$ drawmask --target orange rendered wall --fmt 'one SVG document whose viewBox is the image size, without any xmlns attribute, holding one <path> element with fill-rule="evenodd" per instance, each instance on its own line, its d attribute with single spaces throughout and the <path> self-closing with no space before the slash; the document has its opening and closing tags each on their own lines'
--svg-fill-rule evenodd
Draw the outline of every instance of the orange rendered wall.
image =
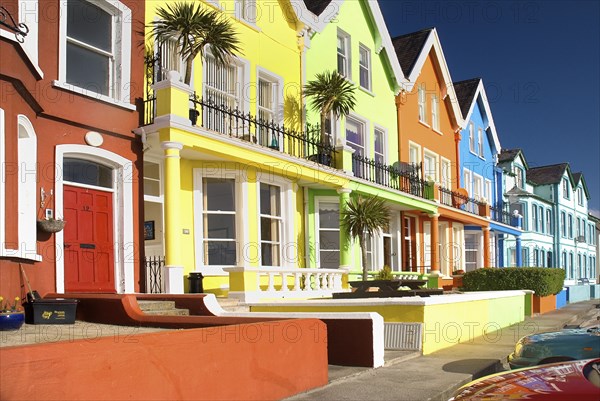
<svg viewBox="0 0 600 401">
<path fill-rule="evenodd" d="M 421 160 L 423 160 L 423 153 L 425 148 L 450 161 L 452 168 L 452 190 L 457 188 L 456 172 L 457 158 L 455 136 L 455 125 L 449 97 L 443 100 L 446 90 L 446 86 L 441 79 L 441 74 L 438 74 L 432 60 L 433 54 L 433 49 L 426 60 L 416 83 L 411 92 L 398 95 L 396 100 L 398 117 L 400 160 L 409 162 L 409 140 L 421 146 Z M 441 135 L 419 121 L 418 94 L 418 88 L 423 82 L 426 86 L 427 120 L 431 124 L 431 95 L 436 94 L 439 100 L 440 126 Z"/>
<path fill-rule="evenodd" d="M 0 390 L 0 400 L 149 400 L 153 399 L 166 400 L 278 400 L 328 383 L 326 329 L 323 322 L 316 319 L 299 319 L 198 329 L 191 329 L 121 337 L 113 335 L 106 337 L 19 347 L 0 348 L 0 370 L 4 378 Z"/>
<path fill-rule="evenodd" d="M 556 309 L 556 296 L 554 295 L 547 296 L 541 297 L 534 294 L 533 297 L 533 313 L 537 313 L 542 314 L 549 312 Z"/>
</svg>

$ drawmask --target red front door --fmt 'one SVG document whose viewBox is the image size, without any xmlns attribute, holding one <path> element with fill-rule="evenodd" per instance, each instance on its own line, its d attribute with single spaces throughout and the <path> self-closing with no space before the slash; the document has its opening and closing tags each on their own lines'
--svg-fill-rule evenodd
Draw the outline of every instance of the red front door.
<svg viewBox="0 0 600 401">
<path fill-rule="evenodd" d="M 113 214 L 112 193 L 98 190 L 64 185 L 64 218 L 66 222 L 64 233 L 65 277 L 65 292 L 116 292 L 115 286 L 114 269 Z"/>
</svg>

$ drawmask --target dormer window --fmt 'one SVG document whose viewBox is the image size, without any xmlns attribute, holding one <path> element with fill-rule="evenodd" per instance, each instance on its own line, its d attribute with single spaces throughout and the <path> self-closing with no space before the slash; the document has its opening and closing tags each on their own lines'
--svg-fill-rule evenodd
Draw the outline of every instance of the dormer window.
<svg viewBox="0 0 600 401">
<path fill-rule="evenodd" d="M 475 133 L 474 124 L 471 122 L 469 125 L 469 143 L 470 151 L 473 153 L 475 153 Z"/>
<path fill-rule="evenodd" d="M 419 117 L 419 121 L 426 123 L 426 111 L 427 113 L 426 104 L 426 94 L 425 85 L 424 83 L 419 85 L 418 90 L 418 97 Z"/>
<path fill-rule="evenodd" d="M 519 188 L 523 189 L 524 187 L 524 182 L 523 171 L 521 168 L 514 166 L 513 168 L 513 172 L 515 176 L 515 185 Z"/>
<path fill-rule="evenodd" d="M 582 189 L 580 186 L 577 190 L 577 193 L 578 203 L 580 206 L 584 206 L 583 193 Z"/>
<path fill-rule="evenodd" d="M 439 112 L 439 100 L 436 94 L 432 95 L 431 104 L 432 128 L 437 131 L 441 130 L 440 129 Z"/>
<path fill-rule="evenodd" d="M 478 155 L 483 158 L 484 156 L 484 146 L 483 135 L 483 131 L 480 127 L 478 130 Z"/>
<path fill-rule="evenodd" d="M 337 70 L 339 74 L 351 80 L 351 67 L 350 40 L 350 36 L 344 32 L 338 29 L 337 38 Z"/>
</svg>

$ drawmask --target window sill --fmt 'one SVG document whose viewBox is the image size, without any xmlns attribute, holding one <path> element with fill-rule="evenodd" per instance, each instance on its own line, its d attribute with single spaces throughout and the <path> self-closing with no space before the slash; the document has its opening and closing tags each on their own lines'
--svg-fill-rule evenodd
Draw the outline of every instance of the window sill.
<svg viewBox="0 0 600 401">
<path fill-rule="evenodd" d="M 99 94 L 61 81 L 55 80 L 52 81 L 52 85 L 67 91 L 73 92 L 86 97 L 105 103 L 125 109 L 132 111 L 136 111 L 136 106 L 131 104 L 120 101 L 105 95 Z"/>
<path fill-rule="evenodd" d="M 259 33 L 261 32 L 261 28 L 258 27 L 255 22 L 249 21 L 245 19 L 241 18 L 234 18 L 243 25 Z"/>
<path fill-rule="evenodd" d="M 418 120 L 419 123 L 428 128 L 431 128 L 431 126 L 425 122 L 421 120 Z"/>
<path fill-rule="evenodd" d="M 435 128 L 432 128 L 433 131 L 438 134 L 442 136 L 444 135 L 442 132 Z"/>
<path fill-rule="evenodd" d="M 359 89 L 363 92 L 373 97 L 377 96 L 370 90 L 361 86 L 359 86 Z"/>
</svg>

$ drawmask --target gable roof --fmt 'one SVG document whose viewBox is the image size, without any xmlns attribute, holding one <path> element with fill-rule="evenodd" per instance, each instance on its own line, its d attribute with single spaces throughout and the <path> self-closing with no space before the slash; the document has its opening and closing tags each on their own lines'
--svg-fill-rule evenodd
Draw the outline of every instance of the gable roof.
<svg viewBox="0 0 600 401">
<path fill-rule="evenodd" d="M 514 148 L 516 149 L 502 149 L 499 155 L 498 160 L 499 163 L 507 162 L 511 162 L 519 156 L 521 157 L 524 163 L 525 168 L 527 169 L 528 165 L 522 149 L 518 148 Z"/>
<path fill-rule="evenodd" d="M 497 154 L 501 151 L 501 147 L 493 118 L 483 83 L 482 78 L 475 78 L 454 83 L 454 87 L 456 94 L 457 100 L 460 106 L 463 117 L 466 124 L 469 120 L 474 109 L 475 103 L 480 99 L 488 122 L 488 126 L 485 129 L 495 148 Z"/>
<path fill-rule="evenodd" d="M 475 98 L 479 85 L 481 81 L 481 78 L 472 78 L 474 79 L 464 80 L 465 81 L 454 82 L 454 87 L 459 104 L 464 118 L 467 120 L 467 117 L 474 103 Z"/>
<path fill-rule="evenodd" d="M 436 28 L 430 28 L 409 34 L 396 37 L 392 41 L 398 62 L 406 65 L 405 76 L 408 81 L 406 87 L 408 91 L 412 91 L 428 56 L 433 52 L 435 56 L 433 59 L 437 62 L 437 66 L 441 74 L 446 95 L 443 100 L 448 100 L 456 125 L 460 128 L 464 128 L 465 123 L 457 101 L 456 100 L 456 95 L 448 67 Z"/>
<path fill-rule="evenodd" d="M 406 80 L 404 73 L 396 57 L 389 32 L 377 0 L 349 0 L 352 1 L 361 1 L 365 6 L 368 15 L 366 16 L 374 26 L 374 41 L 376 45 L 375 54 L 379 55 L 382 51 L 388 68 L 395 83 L 394 93 L 398 94 Z M 331 20 L 337 16 L 345 0 L 304 0 L 294 4 L 294 9 L 299 20 L 302 22 L 314 32 L 320 33 Z M 325 13 L 322 17 L 321 15 L 331 3 L 335 4 L 333 13 Z"/>
<path fill-rule="evenodd" d="M 393 46 L 402 69 L 405 74 L 410 75 L 422 50 L 429 35 L 433 28 L 429 28 L 419 31 L 399 36 L 392 39 Z"/>
<path fill-rule="evenodd" d="M 588 200 L 591 199 L 588 188 L 586 182 L 586 181 L 582 172 L 577 172 L 572 174 L 574 183 L 574 187 L 577 187 L 581 181 L 581 183 L 585 193 Z"/>
<path fill-rule="evenodd" d="M 574 183 L 573 177 L 570 172 L 570 168 L 568 163 L 560 163 L 558 164 L 550 165 L 531 168 L 527 170 L 527 180 L 536 185 L 542 185 L 555 184 L 560 182 L 564 175 L 566 171 L 572 184 Z"/>
<path fill-rule="evenodd" d="M 307 9 L 317 16 L 321 16 L 319 15 L 328 7 L 332 0 L 304 0 L 304 3 Z"/>
</svg>

